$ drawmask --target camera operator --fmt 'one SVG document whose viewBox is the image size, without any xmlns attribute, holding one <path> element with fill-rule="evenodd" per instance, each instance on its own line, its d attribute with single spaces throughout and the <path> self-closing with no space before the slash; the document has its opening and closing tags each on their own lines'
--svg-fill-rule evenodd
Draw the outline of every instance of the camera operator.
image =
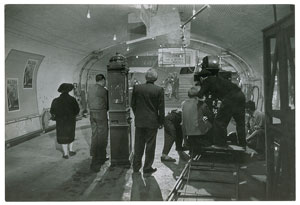
<svg viewBox="0 0 300 205">
<path fill-rule="evenodd" d="M 198 94 L 198 97 L 201 98 L 204 96 L 212 95 L 213 97 L 218 99 L 222 102 L 214 121 L 212 130 L 214 141 L 214 148 L 227 148 L 226 140 L 227 132 L 227 127 L 229 123 L 232 116 L 236 122 L 236 128 L 238 136 L 239 143 L 238 144 L 243 147 L 247 146 L 246 145 L 245 134 L 245 97 L 243 93 L 239 87 L 235 84 L 228 80 L 218 76 L 219 68 L 219 60 L 217 56 L 205 56 L 202 61 L 202 69 L 199 74 L 200 80 L 201 89 Z"/>
</svg>

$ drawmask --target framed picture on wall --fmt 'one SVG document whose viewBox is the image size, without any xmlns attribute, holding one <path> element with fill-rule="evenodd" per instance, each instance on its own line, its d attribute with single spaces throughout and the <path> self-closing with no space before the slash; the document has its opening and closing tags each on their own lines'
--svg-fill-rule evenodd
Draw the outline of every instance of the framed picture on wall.
<svg viewBox="0 0 300 205">
<path fill-rule="evenodd" d="M 7 100 L 8 110 L 9 112 L 14 111 L 19 111 L 20 109 L 19 100 L 18 83 L 18 79 L 16 78 L 9 78 L 7 79 L 6 80 L 6 84 Z"/>
<path fill-rule="evenodd" d="M 25 66 L 23 82 L 23 88 L 33 88 L 33 78 L 34 70 L 38 62 L 36 61 L 38 60 L 28 59 L 26 64 Z"/>
</svg>

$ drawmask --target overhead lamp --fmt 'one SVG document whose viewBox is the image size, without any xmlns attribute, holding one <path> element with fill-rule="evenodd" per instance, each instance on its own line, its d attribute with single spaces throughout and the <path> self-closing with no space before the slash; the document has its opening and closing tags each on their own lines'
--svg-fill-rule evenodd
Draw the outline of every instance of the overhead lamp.
<svg viewBox="0 0 300 205">
<path fill-rule="evenodd" d="M 90 8 L 88 6 L 87 14 L 87 18 L 90 19 L 91 17 L 90 12 Z"/>
<path fill-rule="evenodd" d="M 117 40 L 116 35 L 117 34 L 114 34 L 113 39 L 115 42 Z"/>
<path fill-rule="evenodd" d="M 137 60 L 139 57 L 140 56 L 136 56 Z"/>
<path fill-rule="evenodd" d="M 129 51 L 130 49 L 131 48 L 127 47 L 126 51 Z"/>
<path fill-rule="evenodd" d="M 195 6 L 194 4 L 192 12 L 192 16 L 195 16 L 196 13 Z M 196 17 L 193 17 L 193 19 L 196 19 Z"/>
</svg>

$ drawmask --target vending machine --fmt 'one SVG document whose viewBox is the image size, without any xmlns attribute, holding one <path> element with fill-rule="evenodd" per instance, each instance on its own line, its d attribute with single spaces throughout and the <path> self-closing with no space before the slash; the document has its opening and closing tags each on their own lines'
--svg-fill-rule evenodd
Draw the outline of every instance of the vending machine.
<svg viewBox="0 0 300 205">
<path fill-rule="evenodd" d="M 126 58 L 120 54 L 117 54 L 111 58 L 107 67 L 107 85 L 109 96 L 109 127 L 110 137 L 111 159 L 111 166 L 120 166 L 118 165 L 130 166 L 130 162 L 129 158 L 132 151 L 131 126 L 130 108 L 129 99 L 128 74 L 129 70 Z"/>
</svg>

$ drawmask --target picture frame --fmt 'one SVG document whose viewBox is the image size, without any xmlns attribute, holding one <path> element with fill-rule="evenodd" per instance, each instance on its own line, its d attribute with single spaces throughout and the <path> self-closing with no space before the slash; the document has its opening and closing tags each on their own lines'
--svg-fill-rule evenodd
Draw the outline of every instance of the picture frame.
<svg viewBox="0 0 300 205">
<path fill-rule="evenodd" d="M 7 106 L 8 112 L 19 111 L 20 109 L 19 94 L 18 79 L 16 78 L 8 78 L 6 79 L 6 83 L 7 101 Z"/>
<path fill-rule="evenodd" d="M 25 66 L 24 70 L 23 81 L 23 88 L 26 89 L 32 89 L 33 87 L 33 79 L 34 71 L 38 62 L 37 60 L 32 59 L 28 59 Z"/>
</svg>

